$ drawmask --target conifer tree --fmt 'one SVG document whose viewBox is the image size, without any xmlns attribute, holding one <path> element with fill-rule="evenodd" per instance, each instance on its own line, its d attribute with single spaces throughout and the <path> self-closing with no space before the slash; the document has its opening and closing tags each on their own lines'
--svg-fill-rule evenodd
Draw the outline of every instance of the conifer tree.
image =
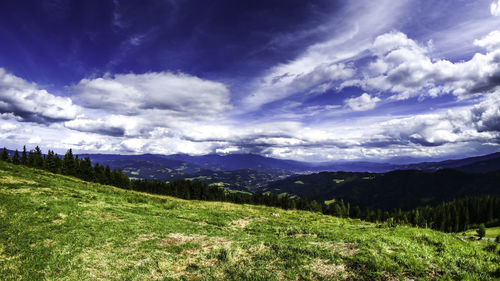
<svg viewBox="0 0 500 281">
<path fill-rule="evenodd" d="M 94 170 L 92 166 L 91 161 L 89 157 L 87 157 L 82 160 L 81 161 L 79 167 L 79 177 L 87 181 L 96 181 L 95 171 Z"/>
<path fill-rule="evenodd" d="M 56 173 L 61 173 L 62 167 L 62 160 L 58 154 L 56 153 L 54 156 L 54 160 Z"/>
<path fill-rule="evenodd" d="M 75 155 L 74 160 L 74 175 L 77 177 L 81 178 L 80 173 L 79 175 L 80 169 L 79 164 L 80 166 L 80 160 L 78 155 Z"/>
<path fill-rule="evenodd" d="M 35 150 L 33 153 L 33 166 L 37 168 L 43 168 L 43 161 L 41 149 L 40 149 L 38 145 L 37 147 L 36 145 Z"/>
<path fill-rule="evenodd" d="M 62 173 L 66 175 L 75 175 L 75 160 L 73 156 L 72 149 L 69 149 L 64 156 L 62 163 Z"/>
<path fill-rule="evenodd" d="M 11 162 L 10 161 L 9 155 L 6 148 L 4 146 L 2 153 L 0 157 L 0 160 L 7 162 Z"/>
<path fill-rule="evenodd" d="M 483 238 L 485 236 L 486 232 L 485 226 L 484 224 L 480 224 L 478 230 L 477 228 L 477 233 L 480 238 Z"/>
<path fill-rule="evenodd" d="M 16 149 L 14 154 L 12 158 L 12 163 L 16 165 L 19 165 L 20 163 L 20 158 L 18 150 Z"/>
<path fill-rule="evenodd" d="M 47 154 L 46 161 L 46 169 L 51 172 L 53 173 L 57 173 L 58 169 L 57 169 L 55 157 L 54 152 L 49 150 Z"/>
<path fill-rule="evenodd" d="M 21 163 L 22 165 L 26 165 L 28 164 L 28 160 L 27 155 L 26 147 L 24 144 L 23 149 L 23 150 L 21 158 Z"/>
<path fill-rule="evenodd" d="M 111 170 L 109 166 L 110 165 L 106 165 L 104 172 L 105 181 L 103 182 L 106 184 L 112 184 L 112 181 Z"/>
<path fill-rule="evenodd" d="M 34 166 L 35 158 L 33 150 L 30 150 L 28 153 L 28 155 L 27 166 L 31 166 L 30 167 Z"/>
</svg>

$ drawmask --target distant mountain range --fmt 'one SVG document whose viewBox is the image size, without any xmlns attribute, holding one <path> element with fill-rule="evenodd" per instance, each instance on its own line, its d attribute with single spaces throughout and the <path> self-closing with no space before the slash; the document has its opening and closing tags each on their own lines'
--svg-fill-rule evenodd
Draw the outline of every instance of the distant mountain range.
<svg viewBox="0 0 500 281">
<path fill-rule="evenodd" d="M 183 154 L 165 155 L 152 154 L 134 155 L 99 154 L 81 154 L 80 157 L 90 157 L 93 161 L 115 168 L 120 168 L 132 178 L 154 179 L 171 181 L 180 178 L 198 179 L 211 184 L 215 184 L 233 189 L 254 192 L 262 191 L 268 183 L 298 174 L 309 174 L 326 171 L 362 172 L 383 173 L 395 170 L 410 170 L 433 171 L 451 168 L 470 173 L 483 173 L 500 169 L 500 152 L 482 156 L 462 159 L 437 162 L 428 162 L 400 165 L 388 163 L 366 162 L 359 161 L 355 162 L 323 162 L 319 163 L 277 159 L 253 154 L 232 154 L 222 155 L 212 154 L 197 156 Z"/>
<path fill-rule="evenodd" d="M 163 155 L 157 154 L 128 155 L 112 154 L 79 154 L 80 157 L 89 157 L 93 161 L 115 168 L 120 168 L 129 173 L 131 177 L 148 178 L 169 179 L 190 174 L 203 173 L 210 171 L 220 171 L 251 170 L 281 176 L 291 174 L 304 174 L 327 171 L 362 172 L 382 173 L 397 170 L 411 170 L 434 171 L 444 169 L 455 169 L 471 173 L 483 173 L 491 171 L 500 170 L 500 152 L 491 154 L 455 160 L 449 160 L 437 162 L 423 162 L 408 164 L 402 164 L 382 162 L 352 161 L 309 162 L 280 159 L 253 154 L 227 154 L 223 155 L 211 154 L 196 156 L 184 154 Z M 14 151 L 8 150 L 11 155 Z"/>
<path fill-rule="evenodd" d="M 411 164 L 397 164 L 374 162 L 353 161 L 315 162 L 307 162 L 279 159 L 252 154 L 231 154 L 223 155 L 213 154 L 194 156 L 184 154 L 164 155 L 153 154 L 133 155 L 101 154 L 81 154 L 80 157 L 89 157 L 93 160 L 105 165 L 126 170 L 135 171 L 135 175 L 144 178 L 158 177 L 165 178 L 172 178 L 181 175 L 198 173 L 204 171 L 231 171 L 247 169 L 272 174 L 283 175 L 297 173 L 301 174 L 328 171 L 364 172 L 382 173 L 395 170 L 412 170 L 433 171 L 450 168 L 473 173 L 483 173 L 500 169 L 500 152 L 492 154 L 475 157 L 437 162 L 426 162 Z"/>
<path fill-rule="evenodd" d="M 88 157 L 95 163 L 121 169 L 132 178 L 165 180 L 170 181 L 177 179 L 197 179 L 215 185 L 231 189 L 250 192 L 269 192 L 279 194 L 287 194 L 320 201 L 327 201 L 333 199 L 343 199 L 355 205 L 386 209 L 397 208 L 408 209 L 427 204 L 435 204 L 467 196 L 486 194 L 500 194 L 500 152 L 487 155 L 455 160 L 398 165 L 391 163 L 361 162 L 331 162 L 313 163 L 272 158 L 253 154 L 233 154 L 221 155 L 213 154 L 194 156 L 182 154 L 166 155 L 149 154 L 137 155 L 95 154 L 80 154 L 79 158 Z"/>
<path fill-rule="evenodd" d="M 500 152 L 491 154 L 455 160 L 449 160 L 438 162 L 425 162 L 413 164 L 401 165 L 397 165 L 393 170 L 412 170 L 435 171 L 445 169 L 454 169 L 470 173 L 484 173 L 492 171 L 500 170 Z"/>
</svg>

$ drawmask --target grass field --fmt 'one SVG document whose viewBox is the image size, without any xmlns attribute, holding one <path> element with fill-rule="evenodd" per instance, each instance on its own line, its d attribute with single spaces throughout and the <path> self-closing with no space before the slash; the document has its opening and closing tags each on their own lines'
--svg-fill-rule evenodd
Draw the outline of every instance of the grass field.
<svg viewBox="0 0 500 281">
<path fill-rule="evenodd" d="M 389 227 L 353 220 L 343 219 L 302 211 L 289 211 L 266 207 L 213 202 L 188 201 L 162 196 L 154 196 L 81 181 L 73 178 L 0 162 L 0 280 L 271 280 L 494 280 L 499 274 L 500 255 L 487 251 L 475 243 L 461 241 L 453 235 L 430 230 L 405 227 Z"/>
<path fill-rule="evenodd" d="M 490 228 L 486 228 L 486 232 L 485 237 L 488 238 L 496 238 L 499 234 L 500 236 L 500 227 L 492 227 Z M 465 232 L 467 236 L 477 235 L 477 229 L 471 229 Z"/>
</svg>

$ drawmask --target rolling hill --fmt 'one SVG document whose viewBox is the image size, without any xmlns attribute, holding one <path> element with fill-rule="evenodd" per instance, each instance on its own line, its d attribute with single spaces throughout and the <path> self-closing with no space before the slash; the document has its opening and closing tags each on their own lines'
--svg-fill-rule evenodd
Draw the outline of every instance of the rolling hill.
<svg viewBox="0 0 500 281">
<path fill-rule="evenodd" d="M 474 242 L 460 240 L 453 235 L 430 230 L 405 227 L 390 227 L 302 211 L 285 210 L 260 206 L 240 205 L 216 202 L 187 201 L 170 197 L 149 195 L 86 182 L 73 178 L 0 162 L 0 280 L 51 280 L 55 279 L 74 280 L 142 280 L 146 279 L 175 280 L 326 280 L 339 279 L 348 280 L 445 279 L 492 280 L 499 276 L 498 255 L 487 251 Z"/>
<path fill-rule="evenodd" d="M 342 199 L 353 205 L 358 205 L 362 207 L 379 208 L 383 210 L 391 210 L 395 208 L 400 208 L 404 210 L 412 209 L 419 206 L 433 205 L 469 196 L 487 195 L 500 195 L 500 171 L 483 174 L 472 174 L 450 169 L 446 169 L 433 172 L 428 172 L 413 170 L 399 170 L 386 173 L 361 173 L 339 172 L 325 172 L 308 175 L 299 175 L 270 183 L 262 190 L 278 194 L 285 193 L 297 195 L 303 198 L 322 202 L 333 199 Z"/>
</svg>

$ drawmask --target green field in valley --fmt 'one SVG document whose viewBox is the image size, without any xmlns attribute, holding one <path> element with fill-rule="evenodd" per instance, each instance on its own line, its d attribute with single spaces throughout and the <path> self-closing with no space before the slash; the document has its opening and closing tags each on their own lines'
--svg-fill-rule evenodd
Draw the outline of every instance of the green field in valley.
<svg viewBox="0 0 500 281">
<path fill-rule="evenodd" d="M 485 237 L 488 238 L 495 238 L 500 235 L 500 227 L 489 227 L 491 228 L 486 228 L 486 232 Z M 472 229 L 465 232 L 467 236 L 477 236 L 477 229 Z"/>
<path fill-rule="evenodd" d="M 411 280 L 494 280 L 500 276 L 500 255 L 495 251 L 488 251 L 472 241 L 462 241 L 453 234 L 402 226 L 394 227 L 355 220 L 338 218 L 304 211 L 286 210 L 268 207 L 215 202 L 188 201 L 170 197 L 149 195 L 83 181 L 42 171 L 0 162 L 0 280 Z"/>
</svg>

